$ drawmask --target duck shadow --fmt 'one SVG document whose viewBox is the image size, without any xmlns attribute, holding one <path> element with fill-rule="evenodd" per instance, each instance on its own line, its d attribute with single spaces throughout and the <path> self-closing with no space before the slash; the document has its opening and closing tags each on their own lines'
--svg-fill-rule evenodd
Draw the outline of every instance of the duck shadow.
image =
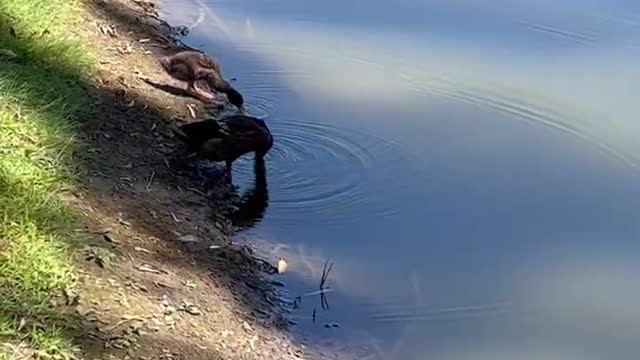
<svg viewBox="0 0 640 360">
<path fill-rule="evenodd" d="M 186 91 L 186 89 L 179 88 L 171 85 L 165 84 L 160 84 L 147 79 L 142 80 L 149 85 L 157 89 L 176 96 L 189 98 L 198 100 L 195 96 Z"/>
</svg>

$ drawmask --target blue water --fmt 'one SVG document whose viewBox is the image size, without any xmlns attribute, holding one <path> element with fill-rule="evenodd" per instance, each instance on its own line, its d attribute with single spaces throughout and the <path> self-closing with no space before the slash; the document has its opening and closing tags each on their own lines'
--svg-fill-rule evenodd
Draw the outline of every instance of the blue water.
<svg viewBox="0 0 640 360">
<path fill-rule="evenodd" d="M 329 311 L 322 310 L 318 296 L 307 296 L 293 313 L 298 323 L 294 333 L 299 340 L 320 347 L 331 347 L 363 359 L 635 359 L 640 338 L 640 290 L 635 290 L 640 272 L 640 137 L 639 106 L 640 2 L 573 0 L 562 2 L 522 0 L 485 2 L 476 0 L 322 1 L 265 0 L 201 1 L 166 1 L 163 9 L 172 24 L 193 26 L 187 41 L 221 60 L 226 77 L 238 79 L 234 84 L 245 97 L 249 112 L 264 118 L 277 141 L 267 158 L 267 198 L 254 225 L 243 232 L 270 259 L 286 258 L 290 266 L 283 278 L 289 298 L 318 290 L 324 260 L 331 259 Z M 252 156 L 236 164 L 234 178 L 246 192 L 253 188 Z M 339 322 L 338 329 L 324 326 Z"/>
</svg>

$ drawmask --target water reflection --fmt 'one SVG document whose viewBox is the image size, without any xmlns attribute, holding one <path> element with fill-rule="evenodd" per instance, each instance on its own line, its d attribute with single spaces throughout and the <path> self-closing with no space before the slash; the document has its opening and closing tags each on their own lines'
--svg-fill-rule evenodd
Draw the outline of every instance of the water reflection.
<svg viewBox="0 0 640 360">
<path fill-rule="evenodd" d="M 235 226 L 246 229 L 250 229 L 261 221 L 269 204 L 269 199 L 267 181 L 265 159 L 256 159 L 254 162 L 254 179 L 253 186 L 247 190 L 241 197 L 237 210 L 230 215 L 232 222 Z"/>
</svg>

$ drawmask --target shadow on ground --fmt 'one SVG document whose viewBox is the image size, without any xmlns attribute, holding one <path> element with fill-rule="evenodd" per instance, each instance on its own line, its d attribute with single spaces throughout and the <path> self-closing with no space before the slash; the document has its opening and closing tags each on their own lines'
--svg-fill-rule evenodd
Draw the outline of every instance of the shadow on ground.
<svg viewBox="0 0 640 360">
<path fill-rule="evenodd" d="M 228 290 L 237 308 L 237 313 L 253 326 L 286 326 L 286 321 L 279 316 L 277 297 L 259 269 L 273 270 L 254 258 L 247 248 L 230 246 L 227 236 L 234 231 L 229 216 L 239 225 L 249 226 L 260 219 L 268 203 L 265 172 L 259 172 L 254 190 L 240 200 L 232 187 L 221 183 L 205 186 L 187 169 L 180 170 L 180 144 L 172 137 L 171 128 L 174 124 L 176 111 L 150 99 L 145 92 L 149 91 L 105 71 L 98 71 L 99 77 L 95 82 L 83 78 L 72 64 L 61 61 L 64 57 L 41 57 L 26 45 L 31 36 L 47 36 L 44 28 L 41 34 L 18 34 L 8 46 L 17 54 L 16 59 L 0 59 L 0 76 L 22 90 L 18 102 L 26 109 L 48 109 L 42 105 L 66 100 L 59 95 L 67 93 L 80 97 L 89 94 L 93 108 L 90 112 L 77 114 L 80 120 L 76 127 L 69 130 L 85 144 L 74 157 L 61 159 L 65 166 L 81 172 L 80 185 L 70 201 L 86 204 L 82 211 L 87 215 L 89 231 L 115 220 L 140 235 L 142 245 L 160 242 L 154 252 L 144 256 L 161 264 L 171 264 L 178 268 L 197 268 L 211 275 L 209 280 L 219 288 Z M 142 13 L 132 12 L 114 2 L 96 2 L 92 8 L 115 25 L 122 34 L 132 32 L 134 38 L 162 39 L 167 29 L 145 23 Z M 89 337 L 89 325 L 97 322 L 84 314 L 75 314 L 68 335 L 86 347 L 97 349 Z M 55 233 L 48 225 L 58 214 L 48 212 L 51 200 L 42 192 L 42 214 L 37 215 L 39 231 Z M 21 183 L 11 172 L 2 171 L 0 198 L 3 192 L 31 192 L 27 188 L 11 185 Z M 145 48 L 154 50 L 152 56 L 172 50 L 161 41 L 152 40 Z M 117 248 L 120 254 L 131 253 L 138 240 L 127 239 Z M 62 303 L 47 310 L 53 319 L 56 314 L 67 314 L 69 304 Z M 0 18 L 0 32 L 12 28 L 13 18 Z M 43 89 L 37 81 L 39 75 L 51 78 L 52 86 Z M 196 243 L 179 241 L 182 236 L 193 234 L 202 240 Z M 220 358 L 218 353 L 202 349 L 202 358 Z M 114 245 L 103 242 L 100 236 L 91 241 L 107 249 Z M 18 302 L 27 308 L 33 299 L 15 298 Z M 20 312 L 13 315 L 17 322 L 28 310 L 16 308 Z M 62 86 L 74 87 L 74 92 L 57 92 Z M 165 341 L 148 336 L 150 342 L 156 341 L 161 348 Z M 42 123 L 43 129 L 55 129 L 55 124 Z M 194 351 L 192 344 L 182 344 L 185 350 Z M 54 121 L 55 115 L 41 117 L 47 121 Z M 61 327 L 55 320 L 51 329 Z M 77 248 L 86 243 L 69 244 Z M 9 209 L 12 203 L 1 203 Z M 215 244 L 217 251 L 209 250 Z M 49 111 L 57 111 L 54 105 Z"/>
</svg>

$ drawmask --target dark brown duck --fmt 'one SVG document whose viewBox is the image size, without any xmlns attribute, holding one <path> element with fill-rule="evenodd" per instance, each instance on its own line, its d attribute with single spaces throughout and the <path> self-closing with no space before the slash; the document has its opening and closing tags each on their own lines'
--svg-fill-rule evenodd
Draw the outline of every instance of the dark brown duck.
<svg viewBox="0 0 640 360">
<path fill-rule="evenodd" d="M 187 82 L 187 92 L 204 102 L 208 102 L 214 99 L 213 95 L 196 86 L 198 81 L 206 81 L 210 87 L 219 92 L 226 94 L 228 101 L 239 109 L 243 106 L 243 96 L 231 86 L 223 77 L 221 68 L 217 61 L 205 54 L 197 51 L 187 51 L 189 50 L 162 57 L 159 61 L 162 66 L 169 75 L 178 80 Z"/>
<path fill-rule="evenodd" d="M 175 131 L 189 147 L 199 157 L 212 161 L 220 162 L 224 161 L 226 165 L 227 176 L 231 179 L 232 163 L 243 155 L 254 152 L 256 162 L 263 161 L 264 157 L 273 146 L 273 138 L 268 128 L 263 120 L 254 117 L 242 115 L 234 115 L 221 119 L 219 122 L 215 120 L 207 120 L 184 124 Z"/>
</svg>

